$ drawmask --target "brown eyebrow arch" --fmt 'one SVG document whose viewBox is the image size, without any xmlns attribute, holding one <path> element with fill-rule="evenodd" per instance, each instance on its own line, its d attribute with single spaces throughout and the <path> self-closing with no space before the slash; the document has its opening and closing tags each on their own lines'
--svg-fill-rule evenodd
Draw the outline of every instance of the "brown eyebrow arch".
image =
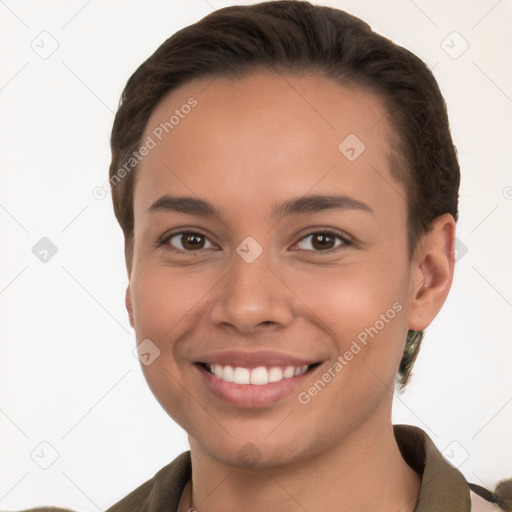
<svg viewBox="0 0 512 512">
<path fill-rule="evenodd" d="M 295 214 L 317 213 L 328 210 L 359 210 L 366 211 L 373 214 L 372 209 L 365 203 L 345 195 L 309 195 L 285 201 L 281 204 L 275 204 L 272 211 L 272 217 L 279 219 L 283 217 Z"/>
<path fill-rule="evenodd" d="M 172 213 L 173 212 L 193 215 L 208 216 L 218 216 L 220 212 L 210 203 L 208 201 L 188 196 L 178 196 L 164 195 L 157 200 L 149 207 L 148 212 L 156 212 L 160 211 Z"/>
<path fill-rule="evenodd" d="M 373 214 L 372 209 L 366 204 L 360 201 L 345 195 L 309 195 L 288 200 L 280 204 L 274 204 L 272 211 L 272 218 L 279 219 L 286 216 L 301 214 L 311 214 L 329 210 L 359 210 L 366 211 Z M 180 213 L 208 217 L 216 216 L 220 217 L 220 211 L 208 201 L 188 196 L 178 196 L 164 195 L 154 202 L 148 209 L 149 212 L 155 212 L 159 211 Z"/>
</svg>

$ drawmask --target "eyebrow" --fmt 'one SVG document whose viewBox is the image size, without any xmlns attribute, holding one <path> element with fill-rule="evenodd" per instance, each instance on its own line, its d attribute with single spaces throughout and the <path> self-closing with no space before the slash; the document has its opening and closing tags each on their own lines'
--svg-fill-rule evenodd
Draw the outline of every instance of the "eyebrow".
<svg viewBox="0 0 512 512">
<path fill-rule="evenodd" d="M 373 214 L 372 209 L 365 203 L 345 195 L 308 195 L 288 200 L 282 203 L 273 205 L 272 214 L 272 218 L 276 219 L 280 219 L 286 216 L 302 214 L 311 214 L 331 210 L 359 210 L 366 211 Z M 206 217 L 221 216 L 219 209 L 209 202 L 205 200 L 196 198 L 189 196 L 178 196 L 164 195 L 157 200 L 149 207 L 148 212 L 159 212 L 180 213 L 192 215 L 197 215 Z"/>
</svg>

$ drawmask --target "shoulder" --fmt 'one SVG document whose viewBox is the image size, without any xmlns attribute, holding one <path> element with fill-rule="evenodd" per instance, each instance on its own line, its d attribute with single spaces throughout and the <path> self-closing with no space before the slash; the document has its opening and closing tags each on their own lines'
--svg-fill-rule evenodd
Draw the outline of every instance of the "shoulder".
<svg viewBox="0 0 512 512">
<path fill-rule="evenodd" d="M 507 479 L 499 482 L 494 491 L 490 491 L 478 485 L 472 483 L 468 484 L 470 488 L 471 504 L 471 512 L 496 512 L 500 511 L 507 512 L 512 512 L 512 479 Z"/>
<path fill-rule="evenodd" d="M 126 496 L 109 508 L 106 512 L 139 512 L 143 510 L 146 512 L 155 512 L 163 510 L 177 510 L 180 499 L 185 485 L 191 476 L 191 463 L 190 450 L 182 453 L 170 463 L 161 469 L 149 480 L 145 482 Z"/>
<path fill-rule="evenodd" d="M 470 495 L 471 499 L 471 512 L 497 512 L 497 508 L 496 505 L 489 501 L 488 501 L 471 491 Z"/>
<path fill-rule="evenodd" d="M 126 496 L 106 510 L 108 512 L 157 512 L 163 510 L 173 511 L 177 509 L 185 485 L 191 476 L 191 467 L 190 450 L 182 453 L 170 463 L 161 469 L 151 478 L 132 491 Z M 20 512 L 74 512 L 73 510 L 55 507 L 40 507 L 19 511 Z"/>
<path fill-rule="evenodd" d="M 75 512 L 70 509 L 66 508 L 62 508 L 49 506 L 45 506 L 41 507 L 34 508 L 28 509 L 19 512 Z"/>
<path fill-rule="evenodd" d="M 417 426 L 397 424 L 393 426 L 396 440 L 401 453 L 404 459 L 422 478 L 417 512 L 425 512 L 439 508 L 439 505 L 448 506 L 452 512 L 512 512 L 512 479 L 504 480 L 498 483 L 494 491 L 489 490 L 479 485 L 469 482 L 465 477 L 439 450 L 427 433 Z"/>
</svg>

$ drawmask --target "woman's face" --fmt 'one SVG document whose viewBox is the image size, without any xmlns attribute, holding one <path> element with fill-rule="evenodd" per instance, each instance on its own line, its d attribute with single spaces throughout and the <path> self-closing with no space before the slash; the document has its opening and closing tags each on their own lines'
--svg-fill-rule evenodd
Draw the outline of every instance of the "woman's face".
<svg viewBox="0 0 512 512">
<path fill-rule="evenodd" d="M 134 197 L 134 254 L 126 302 L 141 350 L 142 367 L 149 386 L 167 413 L 188 432 L 190 440 L 218 460 L 235 465 L 259 464 L 265 466 L 290 462 L 323 452 L 363 425 L 370 426 L 389 421 L 395 376 L 409 328 L 423 328 L 411 321 L 411 299 L 418 277 L 408 260 L 406 195 L 403 185 L 391 175 L 389 163 L 391 133 L 383 104 L 378 95 L 313 75 L 253 74 L 242 79 L 217 78 L 189 83 L 168 95 L 151 116 L 142 139 L 149 149 L 137 169 Z"/>
</svg>

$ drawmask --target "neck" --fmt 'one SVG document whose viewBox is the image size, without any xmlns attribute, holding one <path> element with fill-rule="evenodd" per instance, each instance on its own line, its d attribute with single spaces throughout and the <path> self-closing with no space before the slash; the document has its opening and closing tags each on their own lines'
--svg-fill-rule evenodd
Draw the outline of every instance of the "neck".
<svg viewBox="0 0 512 512">
<path fill-rule="evenodd" d="M 228 466 L 213 458 L 191 438 L 192 480 L 191 499 L 183 510 L 195 509 L 199 512 L 220 512 L 239 509 L 248 512 L 263 512 L 271 509 L 289 512 L 300 510 L 348 510 L 356 512 L 399 510 L 403 512 L 415 511 L 421 481 L 420 477 L 402 458 L 393 433 L 392 424 L 388 423 L 362 427 L 345 437 L 327 451 L 291 464 L 260 469 Z"/>
</svg>

